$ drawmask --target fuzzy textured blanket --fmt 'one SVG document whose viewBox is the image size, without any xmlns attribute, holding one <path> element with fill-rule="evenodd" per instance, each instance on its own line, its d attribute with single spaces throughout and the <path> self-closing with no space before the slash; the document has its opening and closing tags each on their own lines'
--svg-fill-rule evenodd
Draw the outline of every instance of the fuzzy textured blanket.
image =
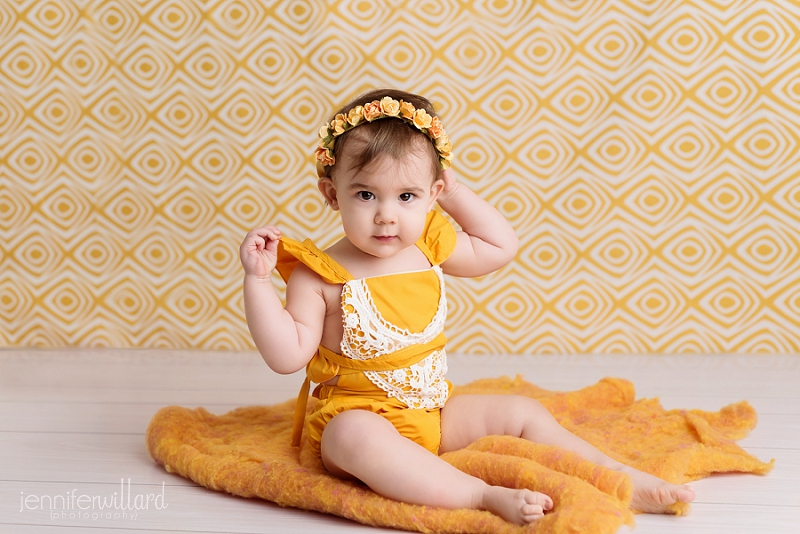
<svg viewBox="0 0 800 534">
<path fill-rule="evenodd" d="M 551 495 L 555 508 L 539 521 L 525 527 L 514 526 L 486 511 L 439 509 L 400 503 L 380 497 L 361 483 L 332 478 L 303 445 L 300 449 L 290 446 L 295 399 L 276 406 L 243 407 L 217 417 L 202 408 L 163 407 L 153 418 L 145 435 L 150 455 L 167 469 L 209 488 L 245 497 L 258 497 L 282 505 L 334 514 L 370 525 L 425 532 L 498 533 L 615 533 L 622 524 L 632 524 L 630 478 L 590 463 L 570 452 L 513 438 L 489 436 L 464 449 L 441 456 L 458 468 L 495 485 L 530 488 Z M 454 394 L 477 393 L 518 394 L 540 399 L 562 425 L 618 460 L 677 484 L 722 472 L 767 473 L 773 466 L 750 455 L 733 441 L 744 437 L 756 426 L 756 412 L 747 402 L 730 405 L 717 412 L 693 410 L 664 410 L 656 399 L 634 400 L 634 385 L 622 379 L 608 378 L 579 391 L 560 393 L 544 390 L 519 378 L 483 379 L 455 389 Z M 683 515 L 689 506 L 682 504 L 672 510 Z"/>
</svg>

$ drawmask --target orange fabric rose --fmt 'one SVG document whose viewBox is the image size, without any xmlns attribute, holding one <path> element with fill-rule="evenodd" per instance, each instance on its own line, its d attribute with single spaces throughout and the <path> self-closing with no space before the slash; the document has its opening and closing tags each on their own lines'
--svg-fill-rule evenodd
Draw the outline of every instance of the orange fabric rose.
<svg viewBox="0 0 800 534">
<path fill-rule="evenodd" d="M 375 100 L 375 101 L 368 103 L 364 105 L 364 117 L 367 121 L 371 121 L 381 116 L 382 113 L 380 103 L 379 101 Z"/>
<path fill-rule="evenodd" d="M 444 132 L 443 125 L 438 117 L 433 117 L 430 125 L 428 129 L 428 134 L 435 139 L 440 137 Z"/>
<path fill-rule="evenodd" d="M 315 152 L 316 158 L 322 165 L 327 166 L 333 165 L 335 160 L 331 156 L 329 150 L 323 147 L 318 147 Z"/>
</svg>

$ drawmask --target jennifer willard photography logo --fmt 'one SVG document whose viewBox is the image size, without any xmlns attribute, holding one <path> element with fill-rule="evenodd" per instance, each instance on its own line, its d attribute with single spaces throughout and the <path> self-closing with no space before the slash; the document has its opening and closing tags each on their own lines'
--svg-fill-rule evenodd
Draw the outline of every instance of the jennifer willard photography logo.
<svg viewBox="0 0 800 534">
<path fill-rule="evenodd" d="M 165 497 L 165 485 L 162 481 L 161 493 L 139 493 L 134 496 L 131 492 L 131 479 L 127 478 L 127 492 L 124 478 L 120 478 L 120 492 L 115 491 L 111 494 L 99 495 L 79 494 L 77 488 L 62 494 L 46 495 L 26 494 L 20 491 L 20 512 L 32 510 L 48 511 L 51 520 L 66 519 L 74 519 L 97 520 L 102 519 L 121 520 L 136 520 L 139 511 L 152 509 L 161 510 L 168 507 Z"/>
</svg>

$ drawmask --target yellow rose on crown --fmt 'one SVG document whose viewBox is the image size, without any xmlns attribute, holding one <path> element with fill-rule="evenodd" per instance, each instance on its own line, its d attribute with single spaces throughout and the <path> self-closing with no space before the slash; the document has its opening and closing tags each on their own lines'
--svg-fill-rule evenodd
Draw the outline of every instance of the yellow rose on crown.
<svg viewBox="0 0 800 534">
<path fill-rule="evenodd" d="M 410 103 L 401 100 L 399 104 L 399 112 L 401 117 L 405 119 L 411 119 L 416 111 L 415 107 Z"/>
<path fill-rule="evenodd" d="M 449 138 L 446 134 L 442 134 L 441 136 L 435 139 L 435 144 L 437 149 L 441 154 L 442 152 L 449 153 L 452 149 L 451 144 Z"/>
<path fill-rule="evenodd" d="M 415 126 L 419 129 L 425 129 L 429 128 L 431 124 L 432 118 L 424 109 L 418 109 L 414 112 L 412 120 Z"/>
<path fill-rule="evenodd" d="M 347 121 L 353 126 L 357 125 L 361 122 L 364 117 L 364 110 L 363 106 L 358 105 L 351 109 L 348 113 Z"/>
<path fill-rule="evenodd" d="M 379 101 L 375 100 L 375 101 L 368 103 L 364 105 L 364 117 L 367 121 L 371 121 L 375 119 L 380 117 L 382 113 L 381 107 Z"/>
<path fill-rule="evenodd" d="M 345 130 L 345 121 L 337 118 L 332 122 L 332 126 L 334 133 L 334 135 L 341 135 Z"/>
<path fill-rule="evenodd" d="M 400 109 L 400 103 L 388 96 L 381 99 L 380 104 L 384 114 L 389 116 L 394 117 L 398 116 Z"/>
</svg>

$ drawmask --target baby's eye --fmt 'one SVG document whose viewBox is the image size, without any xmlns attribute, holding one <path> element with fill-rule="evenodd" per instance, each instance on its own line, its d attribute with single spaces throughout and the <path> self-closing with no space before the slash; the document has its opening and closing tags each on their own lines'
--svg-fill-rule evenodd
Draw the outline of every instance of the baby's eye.
<svg viewBox="0 0 800 534">
<path fill-rule="evenodd" d="M 411 193 L 402 193 L 399 197 L 399 199 L 403 202 L 407 202 L 413 199 L 415 194 Z"/>
<path fill-rule="evenodd" d="M 371 200 L 375 197 L 374 196 L 371 192 L 365 191 L 360 191 L 357 193 L 357 197 L 362 200 L 366 201 Z"/>
</svg>

